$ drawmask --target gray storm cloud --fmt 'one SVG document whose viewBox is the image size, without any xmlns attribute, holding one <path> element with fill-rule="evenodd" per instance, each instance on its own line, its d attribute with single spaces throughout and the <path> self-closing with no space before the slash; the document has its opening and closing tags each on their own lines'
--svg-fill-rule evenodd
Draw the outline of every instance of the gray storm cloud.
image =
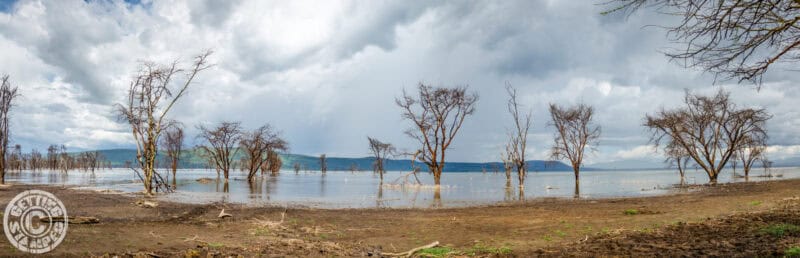
<svg viewBox="0 0 800 258">
<path fill-rule="evenodd" d="M 440 86 L 466 85 L 480 94 L 476 115 L 468 119 L 447 157 L 461 161 L 497 161 L 510 118 L 505 110 L 504 83 L 509 82 L 519 89 L 524 106 L 533 110 L 534 127 L 531 133 L 531 159 L 544 159 L 553 138 L 546 111 L 547 103 L 590 103 L 597 108 L 597 124 L 603 127 L 602 143 L 590 162 L 643 158 L 662 159 L 645 146 L 648 138 L 641 125 L 644 114 L 679 104 L 684 88 L 699 92 L 712 92 L 716 86 L 728 88 L 742 105 L 763 106 L 776 115 L 768 126 L 776 155 L 789 156 L 800 153 L 800 139 L 796 132 L 800 119 L 792 100 L 800 97 L 796 84 L 798 73 L 782 69 L 771 70 L 761 91 L 727 82 L 713 83 L 712 76 L 670 62 L 661 52 L 671 46 L 662 29 L 646 26 L 671 22 L 673 18 L 644 11 L 628 17 L 600 15 L 604 7 L 595 2 L 575 1 L 400 2 L 266 1 L 161 1 L 140 3 L 77 1 L 19 1 L 0 13 L 0 72 L 10 74 L 23 93 L 12 118 L 13 141 L 29 148 L 63 143 L 74 149 L 119 148 L 132 146 L 125 125 L 114 120 L 112 105 L 120 101 L 139 60 L 167 61 L 176 58 L 186 61 L 204 49 L 215 49 L 214 67 L 201 75 L 172 115 L 188 126 L 191 135 L 195 124 L 239 119 L 247 128 L 270 123 L 281 130 L 295 153 L 349 156 L 366 156 L 366 136 L 376 137 L 408 150 L 416 147 L 402 132 L 409 126 L 393 103 L 403 90 L 412 90 L 419 81 Z"/>
</svg>

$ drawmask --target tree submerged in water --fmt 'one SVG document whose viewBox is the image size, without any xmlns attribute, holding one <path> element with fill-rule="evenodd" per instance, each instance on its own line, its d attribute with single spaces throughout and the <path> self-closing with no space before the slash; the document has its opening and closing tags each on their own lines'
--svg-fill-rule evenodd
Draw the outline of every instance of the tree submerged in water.
<svg viewBox="0 0 800 258">
<path fill-rule="evenodd" d="M 191 69 L 185 70 L 178 67 L 178 60 L 166 65 L 161 65 L 150 62 L 143 62 L 139 72 L 130 84 L 127 101 L 123 104 L 116 104 L 119 119 L 128 123 L 131 127 L 131 131 L 136 144 L 137 152 L 135 161 L 139 168 L 132 168 L 138 174 L 140 168 L 143 183 L 147 194 L 152 194 L 154 189 L 161 189 L 170 192 L 170 187 L 156 171 L 156 161 L 159 140 L 163 131 L 177 122 L 167 117 L 168 113 L 179 99 L 185 95 L 188 88 L 198 73 L 210 67 L 207 63 L 207 58 L 212 54 L 211 50 L 196 56 Z M 184 73 L 186 77 L 185 81 L 174 88 L 176 77 Z"/>
<path fill-rule="evenodd" d="M 757 139 L 766 139 L 766 121 L 772 117 L 762 108 L 739 108 L 731 102 L 729 94 L 723 90 L 718 91 L 714 96 L 705 96 L 693 94 L 687 90 L 684 100 L 685 107 L 668 110 L 664 109 L 653 115 L 647 115 L 644 124 L 651 132 L 650 142 L 657 147 L 664 143 L 668 153 L 680 153 L 691 158 L 693 162 L 708 174 L 710 183 L 715 184 L 720 173 L 729 161 L 735 158 L 737 152 L 748 146 Z"/>
<path fill-rule="evenodd" d="M 414 126 L 406 131 L 407 135 L 419 142 L 421 146 L 418 151 L 419 159 L 426 164 L 434 177 L 435 185 L 440 185 L 442 172 L 445 165 L 445 152 L 449 148 L 462 125 L 466 117 L 473 114 L 478 97 L 476 93 L 468 94 L 467 87 L 445 88 L 436 88 L 420 83 L 418 86 L 419 94 L 418 98 L 408 95 L 404 90 L 403 97 L 396 100 L 397 105 L 403 109 L 402 117 L 412 122 Z"/>
</svg>

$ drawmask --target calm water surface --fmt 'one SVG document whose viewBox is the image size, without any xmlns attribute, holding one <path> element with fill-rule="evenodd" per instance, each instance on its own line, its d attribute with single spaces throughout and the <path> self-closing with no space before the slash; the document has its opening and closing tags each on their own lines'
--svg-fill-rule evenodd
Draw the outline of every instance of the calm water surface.
<svg viewBox="0 0 800 258">
<path fill-rule="evenodd" d="M 443 173 L 439 200 L 435 197 L 435 191 L 429 187 L 401 186 L 406 172 L 388 172 L 385 176 L 384 186 L 379 188 L 379 176 L 371 172 L 354 172 L 330 171 L 324 174 L 316 171 L 308 172 L 281 171 L 277 176 L 259 176 L 254 184 L 248 184 L 244 172 L 232 172 L 226 189 L 224 180 L 218 180 L 215 170 L 178 170 L 177 192 L 157 197 L 167 200 L 192 203 L 229 202 L 257 205 L 292 206 L 302 206 L 328 208 L 393 207 L 451 207 L 488 204 L 507 201 L 517 201 L 521 199 L 516 180 L 512 180 L 512 188 L 507 188 L 504 174 L 474 172 L 468 173 Z M 650 170 L 646 171 L 582 171 L 579 192 L 579 198 L 629 197 L 660 195 L 682 191 L 673 187 L 681 182 L 676 170 Z M 129 193 L 142 191 L 142 185 L 129 169 L 112 169 L 93 172 L 71 171 L 66 174 L 59 171 L 15 172 L 7 174 L 6 180 L 19 183 L 57 185 L 79 188 L 116 190 Z M 576 195 L 573 172 L 530 172 L 526 180 L 522 200 L 540 197 L 553 197 L 572 198 Z M 794 178 L 800 178 L 800 168 L 773 168 L 771 174 L 778 177 L 757 177 L 763 174 L 763 169 L 755 169 L 749 181 L 776 180 Z M 705 171 L 687 171 L 686 181 L 690 184 L 700 184 L 709 182 Z M 744 182 L 744 178 L 734 178 L 729 170 L 720 175 L 719 183 Z M 417 175 L 424 184 L 433 184 L 433 175 L 423 172 Z M 199 183 L 198 178 L 212 178 L 211 183 Z"/>
</svg>

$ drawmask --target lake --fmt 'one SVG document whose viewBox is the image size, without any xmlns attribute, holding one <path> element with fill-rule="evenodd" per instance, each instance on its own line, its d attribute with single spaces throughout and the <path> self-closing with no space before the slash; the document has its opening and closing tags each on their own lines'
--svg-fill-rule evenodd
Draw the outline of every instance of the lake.
<svg viewBox="0 0 800 258">
<path fill-rule="evenodd" d="M 524 200 L 545 197 L 572 198 L 576 196 L 573 172 L 531 172 L 527 177 L 521 199 L 517 185 L 516 175 L 512 175 L 512 187 L 507 188 L 504 173 L 443 173 L 442 186 L 438 196 L 432 187 L 415 187 L 401 184 L 405 179 L 414 180 L 405 172 L 386 172 L 382 188 L 378 175 L 371 172 L 329 171 L 324 174 L 317 171 L 283 171 L 277 176 L 259 176 L 253 184 L 248 183 L 244 172 L 232 171 L 226 190 L 224 180 L 218 180 L 215 170 L 187 169 L 178 171 L 177 192 L 157 196 L 163 200 L 192 203 L 226 202 L 255 205 L 316 207 L 320 208 L 411 207 L 458 207 Z M 637 197 L 668 194 L 688 190 L 673 187 L 681 181 L 676 170 L 646 170 L 642 171 L 586 171 L 581 173 L 579 198 Z M 143 187 L 130 169 L 109 169 L 92 172 L 72 171 L 65 174 L 60 171 L 10 172 L 5 176 L 8 182 L 32 184 L 61 185 L 74 188 L 101 190 L 116 190 L 128 193 L 141 192 Z M 774 177 L 757 177 L 764 174 L 763 169 L 754 169 L 748 181 L 777 180 L 795 178 L 800 178 L 800 168 L 772 168 L 771 173 Z M 709 182 L 704 171 L 689 170 L 686 177 L 687 184 L 701 184 Z M 731 171 L 720 174 L 719 183 L 744 182 L 744 178 L 733 177 Z M 426 172 L 419 172 L 418 177 L 425 184 L 432 184 L 434 178 Z M 212 178 L 211 183 L 199 183 L 198 178 Z"/>
</svg>

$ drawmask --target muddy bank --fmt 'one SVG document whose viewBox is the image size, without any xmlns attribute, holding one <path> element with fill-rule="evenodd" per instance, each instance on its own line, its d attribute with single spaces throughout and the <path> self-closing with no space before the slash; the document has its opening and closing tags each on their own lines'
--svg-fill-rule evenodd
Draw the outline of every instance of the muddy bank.
<svg viewBox="0 0 800 258">
<path fill-rule="evenodd" d="M 48 255 L 84 257 L 111 254 L 125 255 L 174 256 L 238 255 L 251 256 L 364 256 L 390 252 L 400 252 L 436 241 L 442 244 L 441 250 L 452 255 L 503 256 L 550 256 L 603 254 L 629 256 L 641 256 L 674 251 L 675 255 L 728 255 L 732 245 L 734 250 L 758 250 L 743 254 L 765 255 L 780 255 L 795 235 L 788 235 L 784 242 L 760 236 L 760 225 L 774 223 L 798 224 L 798 201 L 790 198 L 800 195 L 800 179 L 768 182 L 721 185 L 687 193 L 656 197 L 586 200 L 556 199 L 539 199 L 523 203 L 464 208 L 436 209 L 287 209 L 272 207 L 253 207 L 221 203 L 197 205 L 159 201 L 157 207 L 148 208 L 136 204 L 142 197 L 42 186 L 18 185 L 0 190 L 0 203 L 4 206 L 15 195 L 27 189 L 39 189 L 51 192 L 63 201 L 71 216 L 91 216 L 99 218 L 100 224 L 71 224 L 64 242 Z M 0 244 L 0 256 L 23 256 L 4 239 Z M 222 208 L 233 217 L 223 219 L 217 218 Z"/>
</svg>

